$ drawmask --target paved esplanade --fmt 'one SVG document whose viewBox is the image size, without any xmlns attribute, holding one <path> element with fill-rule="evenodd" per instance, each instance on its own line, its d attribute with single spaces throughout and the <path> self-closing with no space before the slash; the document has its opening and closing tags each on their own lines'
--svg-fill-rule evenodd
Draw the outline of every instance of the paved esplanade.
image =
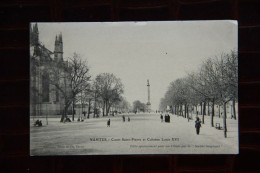
<svg viewBox="0 0 260 173">
<path fill-rule="evenodd" d="M 88 119 L 83 122 L 60 123 L 58 118 L 49 120 L 49 124 L 47 127 L 43 121 L 43 127 L 31 127 L 31 150 L 33 155 L 44 154 L 42 155 L 65 154 L 79 154 L 83 155 L 88 154 L 146 154 L 153 153 L 158 154 L 181 153 L 212 153 L 216 152 L 221 153 L 236 153 L 238 149 L 236 144 L 238 139 L 237 134 L 237 120 L 232 120 L 228 119 L 228 138 L 224 138 L 222 130 L 218 130 L 213 127 L 210 127 L 210 117 L 206 116 L 205 119 L 205 125 L 202 126 L 200 135 L 196 135 L 194 124 L 194 120 L 187 121 L 187 119 L 172 114 L 170 123 L 161 122 L 160 118 L 160 114 L 151 113 L 151 114 L 138 113 L 136 114 L 124 114 L 126 118 L 129 116 L 131 120 L 123 122 L 121 114 L 114 117 L 104 118 Z M 111 127 L 107 127 L 106 121 L 110 118 L 111 122 Z M 222 122 L 222 120 L 216 117 L 214 122 Z"/>
</svg>

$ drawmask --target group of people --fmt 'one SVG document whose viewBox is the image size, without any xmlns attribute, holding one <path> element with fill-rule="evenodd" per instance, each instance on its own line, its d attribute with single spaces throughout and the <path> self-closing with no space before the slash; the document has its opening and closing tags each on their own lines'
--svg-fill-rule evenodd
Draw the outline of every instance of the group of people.
<svg viewBox="0 0 260 173">
<path fill-rule="evenodd" d="M 40 120 L 36 120 L 36 123 L 35 121 L 34 126 L 40 126 L 38 127 L 42 126 L 42 121 Z"/>
<path fill-rule="evenodd" d="M 164 119 L 164 121 L 169 123 L 170 121 L 170 115 L 169 114 L 165 114 Z M 161 113 L 160 116 L 161 122 L 163 122 L 163 115 Z"/>
<path fill-rule="evenodd" d="M 84 122 L 84 119 L 82 117 L 78 117 L 77 121 L 80 122 Z"/>
<path fill-rule="evenodd" d="M 107 127 L 110 127 L 110 122 L 111 124 L 110 120 L 110 118 L 107 122 Z M 124 115 L 122 116 L 123 122 L 125 122 L 125 118 L 126 119 Z M 130 117 L 128 117 L 128 122 L 130 122 Z"/>
<path fill-rule="evenodd" d="M 198 116 L 198 112 L 197 111 L 197 116 L 195 122 L 195 124 L 196 134 L 199 135 L 201 126 L 201 122 Z M 170 121 L 170 115 L 169 114 L 165 114 L 164 119 L 164 121 L 169 123 Z M 160 117 L 162 123 L 163 121 L 163 114 L 160 114 Z"/>
<path fill-rule="evenodd" d="M 195 124 L 196 134 L 199 135 L 201 126 L 201 122 L 198 116 L 197 115 L 195 122 Z M 165 114 L 164 118 L 163 117 L 163 116 L 161 113 L 160 116 L 161 122 L 163 122 L 163 119 L 165 120 L 164 121 L 169 123 L 170 121 L 170 116 L 169 114 Z M 107 127 L 110 127 L 110 122 L 111 124 L 110 118 L 107 122 Z M 123 114 L 122 119 L 124 123 L 126 119 L 126 118 Z M 130 117 L 128 117 L 128 122 L 130 122 Z"/>
<path fill-rule="evenodd" d="M 125 116 L 124 115 L 122 116 L 123 122 L 125 122 Z M 130 122 L 130 117 L 128 117 L 128 122 Z"/>
</svg>

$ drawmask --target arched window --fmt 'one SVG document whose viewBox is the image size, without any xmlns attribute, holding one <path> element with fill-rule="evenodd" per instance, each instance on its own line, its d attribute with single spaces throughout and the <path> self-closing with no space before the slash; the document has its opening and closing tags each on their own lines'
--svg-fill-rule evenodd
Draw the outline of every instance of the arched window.
<svg viewBox="0 0 260 173">
<path fill-rule="evenodd" d="M 45 74 L 42 76 L 42 101 L 45 102 L 49 102 L 50 89 L 49 86 L 49 75 L 47 73 L 43 73 Z"/>
</svg>

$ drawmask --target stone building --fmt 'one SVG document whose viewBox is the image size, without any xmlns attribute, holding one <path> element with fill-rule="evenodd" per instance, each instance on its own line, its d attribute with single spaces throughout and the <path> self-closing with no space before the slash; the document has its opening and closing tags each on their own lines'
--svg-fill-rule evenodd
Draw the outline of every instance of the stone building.
<svg viewBox="0 0 260 173">
<path fill-rule="evenodd" d="M 50 67 L 57 69 L 66 74 L 66 68 L 68 68 L 68 63 L 63 60 L 63 44 L 62 37 L 61 33 L 56 36 L 54 46 L 54 51 L 49 50 L 40 42 L 39 37 L 39 32 L 37 23 L 30 26 L 30 116 L 39 116 L 52 115 L 50 116 L 61 115 L 63 112 L 64 99 L 60 92 L 55 86 L 51 84 L 50 80 L 52 76 L 50 73 Z M 65 82 L 64 81 L 60 81 L 61 85 Z"/>
</svg>

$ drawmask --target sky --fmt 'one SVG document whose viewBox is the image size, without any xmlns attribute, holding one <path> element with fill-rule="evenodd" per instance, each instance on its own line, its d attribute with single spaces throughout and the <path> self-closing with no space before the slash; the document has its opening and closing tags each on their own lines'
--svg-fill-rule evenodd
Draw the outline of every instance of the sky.
<svg viewBox="0 0 260 173">
<path fill-rule="evenodd" d="M 93 81 L 97 75 L 104 72 L 113 73 L 116 77 L 120 78 L 124 86 L 124 92 L 123 96 L 131 103 L 136 100 L 146 103 L 148 99 L 147 82 L 149 78 L 150 84 L 151 109 L 158 110 L 160 100 L 164 95 L 170 83 L 176 79 L 184 77 L 190 72 L 197 71 L 204 60 L 232 50 L 237 50 L 238 33 L 237 32 L 237 21 L 225 21 L 204 21 L 152 22 L 114 22 L 66 23 L 38 23 L 39 33 L 39 39 L 49 50 L 54 51 L 55 36 L 62 33 L 63 41 L 63 56 L 65 60 L 75 52 L 80 54 L 82 58 L 87 60 Z"/>
</svg>

